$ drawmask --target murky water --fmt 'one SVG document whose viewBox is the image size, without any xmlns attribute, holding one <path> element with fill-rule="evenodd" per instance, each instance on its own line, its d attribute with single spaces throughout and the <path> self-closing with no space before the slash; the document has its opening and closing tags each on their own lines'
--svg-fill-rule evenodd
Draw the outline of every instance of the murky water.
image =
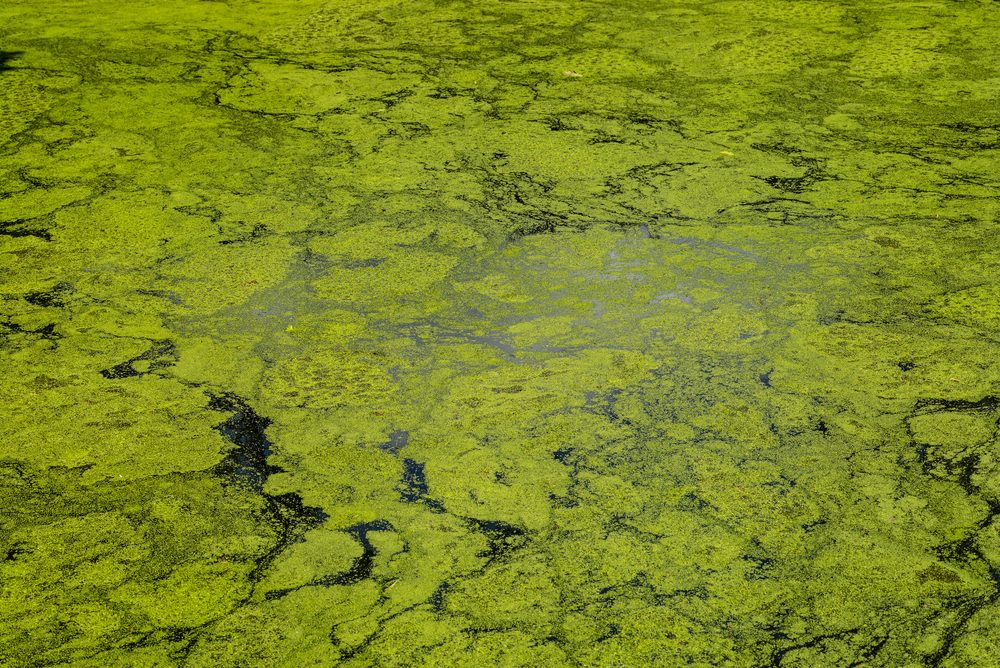
<svg viewBox="0 0 1000 668">
<path fill-rule="evenodd" d="M 8 0 L 0 6 L 0 658 L 4 666 L 991 666 L 1000 663 L 1000 73 L 995 2 L 659 2 L 200 0 Z"/>
</svg>

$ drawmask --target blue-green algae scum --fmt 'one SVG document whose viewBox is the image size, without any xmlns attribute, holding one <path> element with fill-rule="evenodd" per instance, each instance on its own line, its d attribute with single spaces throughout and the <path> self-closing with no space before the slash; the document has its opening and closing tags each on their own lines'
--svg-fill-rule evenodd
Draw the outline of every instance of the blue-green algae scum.
<svg viewBox="0 0 1000 668">
<path fill-rule="evenodd" d="M 994 667 L 1000 663 L 1000 4 L 985 1 L 431 0 L 3 0 L 0 14 L 0 665 L 7 667 L 552 666 Z"/>
</svg>

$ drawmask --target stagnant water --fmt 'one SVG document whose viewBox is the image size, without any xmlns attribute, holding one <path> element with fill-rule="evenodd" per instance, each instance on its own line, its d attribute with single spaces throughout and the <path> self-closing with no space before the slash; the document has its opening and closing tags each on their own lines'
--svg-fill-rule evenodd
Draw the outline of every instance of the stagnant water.
<svg viewBox="0 0 1000 668">
<path fill-rule="evenodd" d="M 655 0 L 438 2 L 423 0 L 4 0 L 0 8 L 0 658 L 2 666 L 1000 666 L 1000 165 L 1000 6 L 984 1 L 864 2 Z"/>
</svg>

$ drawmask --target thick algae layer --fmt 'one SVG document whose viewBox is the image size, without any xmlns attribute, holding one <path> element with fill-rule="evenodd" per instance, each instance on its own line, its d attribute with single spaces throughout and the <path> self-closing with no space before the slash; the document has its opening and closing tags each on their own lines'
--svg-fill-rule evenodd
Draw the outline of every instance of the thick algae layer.
<svg viewBox="0 0 1000 668">
<path fill-rule="evenodd" d="M 986 666 L 1000 664 L 1000 257 L 1000 120 L 996 9 L 990 2 L 885 3 L 788 1 L 433 2 L 8 0 L 0 8 L 0 665 L 19 666 Z"/>
</svg>

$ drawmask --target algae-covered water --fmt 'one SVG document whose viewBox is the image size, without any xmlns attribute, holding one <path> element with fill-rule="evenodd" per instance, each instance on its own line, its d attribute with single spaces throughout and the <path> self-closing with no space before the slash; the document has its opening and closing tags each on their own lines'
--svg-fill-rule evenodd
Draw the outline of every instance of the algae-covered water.
<svg viewBox="0 0 1000 668">
<path fill-rule="evenodd" d="M 4 0 L 0 8 L 0 658 L 2 666 L 1000 666 L 1000 283 L 1000 8 L 991 1 L 864 2 L 655 0 L 438 2 L 425 0 Z"/>
</svg>

